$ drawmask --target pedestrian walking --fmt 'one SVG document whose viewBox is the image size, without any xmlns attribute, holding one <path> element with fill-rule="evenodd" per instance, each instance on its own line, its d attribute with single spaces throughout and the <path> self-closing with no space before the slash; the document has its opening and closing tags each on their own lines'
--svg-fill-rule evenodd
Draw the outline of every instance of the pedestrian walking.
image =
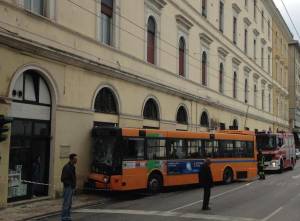
<svg viewBox="0 0 300 221">
<path fill-rule="evenodd" d="M 63 168 L 61 176 L 61 182 L 63 183 L 64 187 L 63 194 L 63 198 L 62 213 L 61 215 L 62 221 L 68 221 L 72 220 L 71 217 L 72 198 L 75 191 L 76 185 L 76 174 L 75 165 L 77 162 L 77 155 L 73 153 L 69 155 L 69 161 Z"/>
<path fill-rule="evenodd" d="M 213 186 L 213 179 L 210 167 L 211 162 L 210 159 L 206 159 L 203 166 L 200 170 L 199 175 L 199 180 L 202 185 L 204 189 L 204 194 L 203 201 L 202 210 L 210 210 L 209 203 L 211 191 L 211 189 Z"/>
<path fill-rule="evenodd" d="M 260 180 L 264 180 L 265 179 L 264 164 L 265 160 L 261 150 L 259 150 L 257 158 L 258 160 L 258 172 L 259 178 Z"/>
</svg>

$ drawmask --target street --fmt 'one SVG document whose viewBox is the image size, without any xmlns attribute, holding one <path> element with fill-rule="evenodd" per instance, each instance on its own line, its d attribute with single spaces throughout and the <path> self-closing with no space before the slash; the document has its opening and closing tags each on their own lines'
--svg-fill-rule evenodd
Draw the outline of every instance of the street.
<svg viewBox="0 0 300 221">
<path fill-rule="evenodd" d="M 236 221 L 283 221 L 300 221 L 300 212 L 299 208 L 300 202 L 300 164 L 299 162 L 293 171 L 286 171 L 282 174 L 268 174 L 266 180 L 262 181 L 258 180 L 251 182 L 238 182 L 228 185 L 216 185 L 212 190 L 211 202 L 210 206 L 212 211 L 201 211 L 203 188 L 181 188 L 178 190 L 167 190 L 160 194 L 152 196 L 146 196 L 135 194 L 126 197 L 113 198 L 104 204 L 86 208 L 78 209 L 72 212 L 73 220 L 99 220 L 103 221 L 108 220 L 112 220 L 116 221 L 127 220 L 133 221 L 138 220 L 162 220 L 166 221 L 173 220 L 191 220 Z M 44 218 L 39 220 L 49 221 L 60 220 L 59 216 Z"/>
</svg>

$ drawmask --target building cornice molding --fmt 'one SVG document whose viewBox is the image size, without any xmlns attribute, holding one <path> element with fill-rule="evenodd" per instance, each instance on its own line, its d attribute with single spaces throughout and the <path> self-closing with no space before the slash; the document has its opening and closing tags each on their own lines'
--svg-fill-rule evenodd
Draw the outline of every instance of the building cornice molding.
<svg viewBox="0 0 300 221">
<path fill-rule="evenodd" d="M 244 19 L 243 19 L 245 24 L 249 26 L 252 24 L 249 18 L 248 17 L 244 17 Z"/>
<path fill-rule="evenodd" d="M 167 3 L 165 0 L 146 0 L 145 3 L 145 4 L 150 5 L 154 5 L 157 9 L 162 10 L 160 9 L 164 8 Z"/>
<path fill-rule="evenodd" d="M 258 30 L 255 28 L 253 30 L 254 35 L 257 36 L 260 34 Z"/>
<path fill-rule="evenodd" d="M 213 39 L 207 34 L 203 32 L 204 33 L 201 33 L 199 34 L 200 40 L 204 42 L 208 45 L 210 45 L 213 41 Z"/>
<path fill-rule="evenodd" d="M 218 53 L 224 57 L 226 57 L 229 53 L 226 49 L 222 47 L 218 47 Z"/>
<path fill-rule="evenodd" d="M 242 62 L 238 59 L 234 57 L 232 59 L 232 63 L 237 66 L 239 66 L 241 63 Z"/>
<path fill-rule="evenodd" d="M 251 71 L 251 70 L 248 66 L 244 66 L 244 72 L 249 74 Z"/>
<path fill-rule="evenodd" d="M 261 39 L 261 43 L 264 45 L 266 45 L 267 41 L 266 42 L 265 38 L 262 37 Z"/>
<path fill-rule="evenodd" d="M 179 14 L 175 16 L 176 20 L 178 24 L 183 26 L 184 27 L 188 30 L 193 26 L 193 23 L 185 17 Z"/>
<path fill-rule="evenodd" d="M 236 3 L 232 3 L 232 8 L 238 15 L 241 11 L 241 9 Z"/>
</svg>

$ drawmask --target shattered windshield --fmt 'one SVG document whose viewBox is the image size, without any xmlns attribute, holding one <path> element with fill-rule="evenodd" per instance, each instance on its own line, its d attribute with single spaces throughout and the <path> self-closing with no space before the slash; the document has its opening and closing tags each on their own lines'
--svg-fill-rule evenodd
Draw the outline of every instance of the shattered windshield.
<svg viewBox="0 0 300 221">
<path fill-rule="evenodd" d="M 260 149 L 275 149 L 277 146 L 276 138 L 275 136 L 267 135 L 258 135 L 256 138 L 257 144 L 257 148 Z"/>
<path fill-rule="evenodd" d="M 118 140 L 114 137 L 101 137 L 96 139 L 95 138 L 94 149 L 94 163 L 101 164 L 103 164 L 111 166 L 113 161 L 113 154 L 116 144 L 116 140 Z"/>
</svg>

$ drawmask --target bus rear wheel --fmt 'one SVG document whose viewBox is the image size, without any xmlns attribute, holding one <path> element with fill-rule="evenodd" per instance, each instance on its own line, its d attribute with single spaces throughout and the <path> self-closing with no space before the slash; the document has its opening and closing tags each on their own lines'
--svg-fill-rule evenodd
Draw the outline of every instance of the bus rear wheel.
<svg viewBox="0 0 300 221">
<path fill-rule="evenodd" d="M 229 184 L 233 182 L 233 172 L 231 168 L 227 167 L 224 171 L 223 176 L 223 183 L 225 184 Z"/>
<path fill-rule="evenodd" d="M 161 175 L 157 174 L 151 174 L 148 179 L 148 192 L 152 194 L 156 194 L 160 192 L 162 188 L 162 179 Z"/>
</svg>

